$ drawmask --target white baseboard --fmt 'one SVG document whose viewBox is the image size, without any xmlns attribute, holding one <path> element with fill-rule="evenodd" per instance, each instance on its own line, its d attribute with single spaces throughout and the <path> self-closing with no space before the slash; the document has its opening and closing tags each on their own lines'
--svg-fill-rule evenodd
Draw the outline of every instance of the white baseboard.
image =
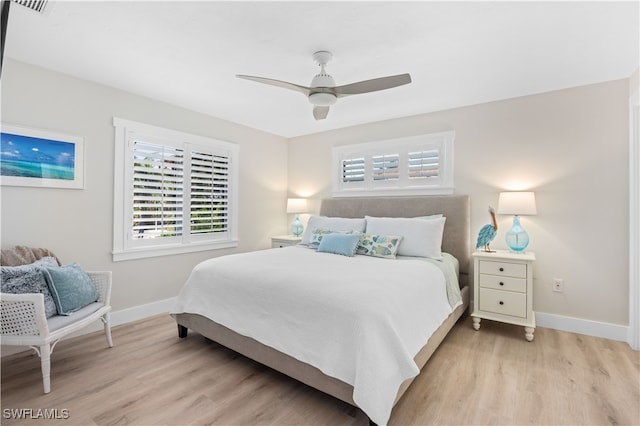
<svg viewBox="0 0 640 426">
<path fill-rule="evenodd" d="M 596 337 L 605 338 L 618 341 L 628 342 L 628 326 L 601 322 L 541 312 L 535 312 L 537 326 L 592 336 Z"/>
<path fill-rule="evenodd" d="M 150 303 L 112 312 L 111 315 L 111 323 L 112 327 L 143 319 L 148 317 L 165 313 L 168 314 L 172 307 L 176 299 L 175 297 Z M 103 330 L 102 322 L 97 321 L 92 324 L 77 332 L 69 335 L 65 339 L 79 336 Z M 1 352 L 2 357 L 31 349 L 25 346 L 13 346 L 3 345 Z M 113 344 L 117 344 L 116 338 Z"/>
<path fill-rule="evenodd" d="M 176 298 L 172 298 L 166 299 L 117 311 L 111 313 L 111 320 L 112 326 L 124 324 L 146 318 L 152 316 L 164 313 L 168 313 L 174 305 Z"/>
<path fill-rule="evenodd" d="M 536 312 L 536 326 L 576 333 L 619 341 L 628 342 L 628 326 L 600 322 L 541 312 Z M 164 313 L 168 313 L 175 302 L 175 298 L 171 298 L 112 312 L 111 317 L 112 326 L 117 326 Z M 102 325 L 99 321 L 68 337 L 74 337 L 102 330 Z M 27 347 L 11 346 L 2 346 L 2 356 L 8 356 L 28 349 Z"/>
</svg>

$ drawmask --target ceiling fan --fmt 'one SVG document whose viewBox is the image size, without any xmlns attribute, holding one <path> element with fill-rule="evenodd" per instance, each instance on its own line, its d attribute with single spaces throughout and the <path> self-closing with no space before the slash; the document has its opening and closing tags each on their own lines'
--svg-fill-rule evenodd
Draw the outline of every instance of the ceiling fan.
<svg viewBox="0 0 640 426">
<path fill-rule="evenodd" d="M 327 51 L 318 51 L 313 54 L 313 58 L 321 68 L 320 72 L 313 78 L 309 87 L 299 85 L 283 81 L 267 78 L 243 75 L 237 75 L 237 77 L 297 91 L 303 93 L 314 106 L 313 111 L 314 119 L 321 120 L 326 118 L 328 114 L 330 106 L 336 103 L 337 99 L 341 97 L 378 91 L 387 89 L 407 84 L 411 82 L 411 78 L 409 74 L 402 74 L 372 79 L 340 86 L 336 86 L 333 77 L 325 71 L 325 67 L 332 57 L 332 53 Z"/>
</svg>

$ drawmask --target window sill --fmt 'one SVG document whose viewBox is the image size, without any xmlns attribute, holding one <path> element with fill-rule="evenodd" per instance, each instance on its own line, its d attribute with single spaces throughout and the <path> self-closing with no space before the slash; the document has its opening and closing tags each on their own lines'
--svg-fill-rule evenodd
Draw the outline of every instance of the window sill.
<svg viewBox="0 0 640 426">
<path fill-rule="evenodd" d="M 182 254 L 203 251 L 229 248 L 238 247 L 238 240 L 218 242 L 197 243 L 182 245 L 159 246 L 155 247 L 148 247 L 124 250 L 114 250 L 112 253 L 113 260 L 114 262 L 138 259 L 164 256 Z"/>
<path fill-rule="evenodd" d="M 376 196 L 404 196 L 427 195 L 451 195 L 455 192 L 453 187 L 447 187 L 429 188 L 421 187 L 419 188 L 392 188 L 360 189 L 345 189 L 332 192 L 332 196 L 337 198 L 342 197 L 353 197 Z"/>
</svg>

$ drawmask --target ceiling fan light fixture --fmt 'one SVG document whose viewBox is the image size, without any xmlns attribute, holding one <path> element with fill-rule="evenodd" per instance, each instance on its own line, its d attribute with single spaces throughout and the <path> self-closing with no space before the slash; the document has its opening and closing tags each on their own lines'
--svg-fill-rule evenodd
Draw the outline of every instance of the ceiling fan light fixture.
<svg viewBox="0 0 640 426">
<path fill-rule="evenodd" d="M 337 96 L 331 93 L 316 92 L 318 93 L 313 93 L 309 95 L 309 100 L 313 105 L 318 106 L 329 106 L 334 105 L 337 101 Z"/>
<path fill-rule="evenodd" d="M 336 85 L 335 81 L 332 76 L 327 73 L 323 69 L 321 73 L 315 75 L 311 82 L 310 87 L 315 88 L 320 87 L 324 87 L 326 88 L 331 87 L 335 87 Z"/>
<path fill-rule="evenodd" d="M 300 92 L 307 96 L 310 103 L 314 106 L 313 111 L 313 115 L 316 120 L 322 120 L 327 118 L 330 106 L 334 105 L 339 97 L 354 95 L 384 90 L 410 83 L 411 79 L 410 74 L 404 74 L 384 77 L 361 81 L 336 87 L 335 81 L 332 76 L 327 73 L 325 69 L 326 64 L 332 57 L 331 52 L 325 51 L 318 51 L 312 55 L 320 67 L 320 72 L 314 76 L 309 87 L 278 80 L 262 77 L 243 75 L 237 75 L 237 77 Z"/>
</svg>

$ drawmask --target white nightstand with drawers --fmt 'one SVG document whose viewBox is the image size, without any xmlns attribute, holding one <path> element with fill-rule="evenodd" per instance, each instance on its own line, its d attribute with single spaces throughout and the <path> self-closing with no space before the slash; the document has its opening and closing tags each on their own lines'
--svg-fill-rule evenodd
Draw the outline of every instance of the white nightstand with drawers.
<svg viewBox="0 0 640 426">
<path fill-rule="evenodd" d="M 287 235 L 283 235 L 281 236 L 272 236 L 271 238 L 272 248 L 279 248 L 291 246 L 296 245 L 300 243 L 302 238 L 301 236 Z"/>
<path fill-rule="evenodd" d="M 474 261 L 474 297 L 472 317 L 474 330 L 479 330 L 481 318 L 524 326 L 526 341 L 532 341 L 534 337 L 535 323 L 535 314 L 533 310 L 533 263 L 535 259 L 535 254 L 531 252 L 521 253 L 514 253 L 507 251 L 486 252 L 478 251 L 472 254 Z"/>
</svg>

